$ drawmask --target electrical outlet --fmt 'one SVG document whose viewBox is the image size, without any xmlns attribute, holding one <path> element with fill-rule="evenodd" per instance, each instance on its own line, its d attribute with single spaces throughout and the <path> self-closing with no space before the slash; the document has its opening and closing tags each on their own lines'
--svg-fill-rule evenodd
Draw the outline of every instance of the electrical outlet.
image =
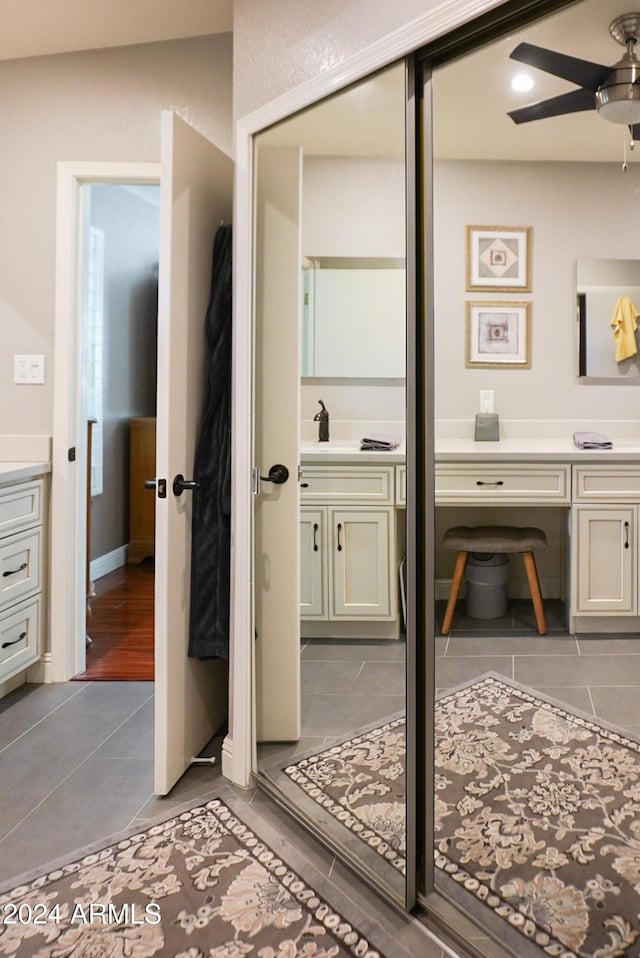
<svg viewBox="0 0 640 958">
<path fill-rule="evenodd" d="M 44 355 L 34 355 L 16 354 L 14 357 L 14 383 L 19 384 L 44 384 Z"/>
</svg>

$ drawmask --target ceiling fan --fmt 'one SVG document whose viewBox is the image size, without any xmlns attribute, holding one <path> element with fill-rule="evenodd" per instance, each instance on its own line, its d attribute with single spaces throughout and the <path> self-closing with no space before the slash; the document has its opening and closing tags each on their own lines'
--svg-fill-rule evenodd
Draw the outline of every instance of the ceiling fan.
<svg viewBox="0 0 640 958">
<path fill-rule="evenodd" d="M 507 113 L 517 125 L 539 119 L 595 109 L 601 116 L 610 121 L 628 126 L 633 140 L 640 139 L 640 59 L 635 55 L 634 47 L 640 40 L 640 13 L 630 13 L 617 17 L 610 25 L 610 33 L 615 40 L 626 48 L 626 53 L 612 67 L 573 57 L 527 43 L 521 43 L 510 54 L 511 58 L 576 84 L 580 88 Z"/>
</svg>

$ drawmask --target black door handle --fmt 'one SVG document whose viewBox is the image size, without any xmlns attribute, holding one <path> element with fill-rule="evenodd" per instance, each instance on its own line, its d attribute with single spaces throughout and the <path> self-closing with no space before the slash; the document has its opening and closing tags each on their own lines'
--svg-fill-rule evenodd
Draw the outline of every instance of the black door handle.
<svg viewBox="0 0 640 958">
<path fill-rule="evenodd" d="M 154 479 L 148 479 L 144 481 L 144 488 L 147 489 L 155 489 L 157 484 L 155 477 Z"/>
<path fill-rule="evenodd" d="M 289 477 L 289 469 L 284 465 L 280 464 L 276 464 L 271 467 L 267 476 L 260 476 L 260 481 L 267 481 L 277 485 L 285 483 Z"/>
<path fill-rule="evenodd" d="M 179 497 L 183 491 L 188 490 L 192 491 L 198 489 L 198 483 L 194 480 L 186 480 L 182 474 L 177 474 L 174 478 L 172 488 L 174 496 Z"/>
</svg>

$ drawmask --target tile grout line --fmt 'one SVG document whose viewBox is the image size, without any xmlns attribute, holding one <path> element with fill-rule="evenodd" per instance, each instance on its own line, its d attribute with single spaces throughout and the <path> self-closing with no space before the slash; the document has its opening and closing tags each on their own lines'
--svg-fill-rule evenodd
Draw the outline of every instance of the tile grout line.
<svg viewBox="0 0 640 958">
<path fill-rule="evenodd" d="M 18 822 L 0 839 L 0 845 L 21 826 L 47 801 L 68 781 L 71 776 L 75 774 L 78 770 L 132 718 L 138 713 L 145 703 L 143 703 L 131 713 L 102 741 L 87 755 L 46 795 Z"/>
<path fill-rule="evenodd" d="M 14 739 L 10 742 L 0 748 L 0 754 L 21 740 L 20 739 L 39 726 L 43 722 L 49 718 L 57 711 L 66 705 L 89 686 L 89 683 L 79 686 L 78 690 L 71 695 L 66 699 L 53 708 Z"/>
</svg>

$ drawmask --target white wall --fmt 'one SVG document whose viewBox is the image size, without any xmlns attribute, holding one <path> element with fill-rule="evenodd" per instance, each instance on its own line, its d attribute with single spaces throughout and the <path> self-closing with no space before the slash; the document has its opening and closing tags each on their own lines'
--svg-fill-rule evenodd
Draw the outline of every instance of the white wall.
<svg viewBox="0 0 640 958">
<path fill-rule="evenodd" d="M 159 161 L 160 110 L 173 108 L 230 155 L 232 148 L 232 38 L 224 35 L 87 52 L 0 62 L 0 113 L 4 129 L 0 159 L 0 250 L 0 434 L 50 434 L 52 430 L 56 166 L 57 160 L 120 161 Z M 14 386 L 13 381 L 13 353 L 44 353 L 47 379 L 44 386 Z"/>
<path fill-rule="evenodd" d="M 479 407 L 479 389 L 494 389 L 496 409 L 502 420 L 514 421 L 512 434 L 527 420 L 545 420 L 552 434 L 554 421 L 562 420 L 568 430 L 572 423 L 606 423 L 602 431 L 631 428 L 640 417 L 640 396 L 620 385 L 581 384 L 576 377 L 576 259 L 609 257 L 627 259 L 637 247 L 637 225 L 640 208 L 640 168 L 637 164 L 622 174 L 619 164 L 451 162 L 436 162 L 434 179 L 435 265 L 435 321 L 436 415 L 441 432 L 447 428 L 443 421 L 471 421 Z M 465 288 L 465 231 L 468 224 L 529 226 L 533 228 L 532 294 L 466 293 Z M 532 337 L 532 363 L 530 369 L 465 369 L 465 301 L 484 300 L 521 299 L 531 301 Z"/>
<path fill-rule="evenodd" d="M 361 157 L 311 157 L 304 158 L 302 245 L 303 255 L 321 257 L 376 257 L 405 258 L 405 193 L 403 160 Z M 322 399 L 331 413 L 331 438 L 360 438 L 363 422 L 370 423 L 369 431 L 404 431 L 405 409 L 405 389 L 396 381 L 347 380 L 321 383 L 306 380 L 301 390 L 301 412 L 304 440 L 317 438 L 318 425 L 311 420 L 319 408 L 318 399 Z"/>
</svg>

